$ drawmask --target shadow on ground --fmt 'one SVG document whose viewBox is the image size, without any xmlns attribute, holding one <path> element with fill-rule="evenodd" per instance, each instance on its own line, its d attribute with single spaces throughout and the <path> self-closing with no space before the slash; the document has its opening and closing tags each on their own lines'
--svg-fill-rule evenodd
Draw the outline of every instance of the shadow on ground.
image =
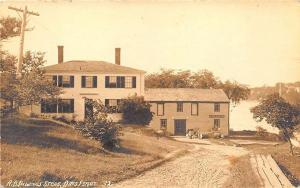
<svg viewBox="0 0 300 188">
<path fill-rule="evenodd" d="M 79 152 L 86 153 L 90 153 L 90 151 L 96 151 L 97 148 L 79 142 L 75 140 L 66 139 L 48 135 L 47 133 L 52 130 L 56 127 L 56 129 L 58 125 L 53 123 L 49 121 L 33 120 L 20 120 L 14 119 L 16 120 L 3 121 L 1 127 L 1 142 L 14 145 L 28 145 L 36 147 L 45 148 L 51 148 L 70 149 Z"/>
</svg>

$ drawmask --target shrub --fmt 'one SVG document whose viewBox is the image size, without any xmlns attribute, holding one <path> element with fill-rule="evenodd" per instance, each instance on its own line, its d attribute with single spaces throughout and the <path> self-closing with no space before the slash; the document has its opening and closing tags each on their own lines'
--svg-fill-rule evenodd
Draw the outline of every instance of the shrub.
<svg viewBox="0 0 300 188">
<path fill-rule="evenodd" d="M 117 139 L 119 127 L 113 124 L 112 120 L 108 119 L 105 106 L 102 104 L 100 100 L 89 100 L 86 102 L 93 107 L 91 111 L 87 112 L 88 116 L 84 121 L 78 122 L 75 123 L 75 128 L 81 132 L 83 136 L 99 141 L 103 148 L 109 149 L 113 149 L 114 148 L 119 147 L 119 141 L 118 138 Z"/>
<path fill-rule="evenodd" d="M 124 122 L 127 123 L 131 123 L 136 124 L 145 125 L 149 124 L 152 119 L 153 115 L 153 114 L 150 109 L 150 105 L 148 102 L 144 101 L 144 98 L 143 97 L 139 97 L 135 95 L 126 99 L 123 99 L 120 106 L 121 112 L 123 113 L 122 117 Z"/>
</svg>

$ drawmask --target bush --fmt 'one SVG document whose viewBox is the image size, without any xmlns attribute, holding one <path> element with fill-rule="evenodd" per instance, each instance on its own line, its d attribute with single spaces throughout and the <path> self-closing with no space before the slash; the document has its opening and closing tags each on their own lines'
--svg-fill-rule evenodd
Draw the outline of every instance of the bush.
<svg viewBox="0 0 300 188">
<path fill-rule="evenodd" d="M 150 109 L 150 104 L 146 102 L 145 102 L 143 97 L 139 97 L 135 95 L 126 99 L 122 100 L 120 107 L 121 111 L 123 114 L 123 121 L 126 123 L 130 123 L 144 125 L 148 125 L 152 119 L 153 115 L 153 114 Z"/>
<path fill-rule="evenodd" d="M 100 100 L 89 100 L 88 102 L 93 108 L 93 110 L 88 113 L 88 117 L 83 121 L 75 123 L 75 128 L 81 132 L 83 136 L 99 141 L 103 148 L 109 149 L 113 149 L 117 147 L 119 147 L 119 141 L 118 138 L 117 139 L 119 127 L 113 124 L 112 120 L 108 119 L 105 106 L 102 104 Z"/>
</svg>

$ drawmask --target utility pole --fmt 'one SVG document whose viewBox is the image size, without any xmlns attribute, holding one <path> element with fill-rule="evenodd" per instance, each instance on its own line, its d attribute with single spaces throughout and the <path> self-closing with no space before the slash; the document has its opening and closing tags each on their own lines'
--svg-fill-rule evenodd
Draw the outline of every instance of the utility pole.
<svg viewBox="0 0 300 188">
<path fill-rule="evenodd" d="M 30 11 L 29 12 L 26 5 L 24 9 L 22 9 L 9 6 L 8 9 L 14 10 L 18 12 L 22 12 L 23 13 L 21 29 L 20 38 L 19 55 L 17 67 L 17 76 L 21 76 L 21 72 L 23 60 L 23 54 L 24 44 L 25 30 L 26 32 L 27 18 L 28 16 L 26 15 L 32 15 L 39 16 L 39 13 L 34 12 Z"/>
</svg>

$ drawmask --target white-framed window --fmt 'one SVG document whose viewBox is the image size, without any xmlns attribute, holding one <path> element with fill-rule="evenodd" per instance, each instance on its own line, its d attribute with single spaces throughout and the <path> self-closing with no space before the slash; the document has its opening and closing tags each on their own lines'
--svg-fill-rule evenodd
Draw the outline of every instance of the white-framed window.
<svg viewBox="0 0 300 188">
<path fill-rule="evenodd" d="M 214 124 L 213 129 L 215 130 L 219 130 L 220 128 L 220 119 L 214 119 Z"/>
<path fill-rule="evenodd" d="M 132 77 L 130 76 L 131 77 L 127 76 L 125 78 L 125 88 L 132 88 Z"/>
<path fill-rule="evenodd" d="M 109 106 L 117 106 L 118 104 L 118 100 L 116 99 L 109 99 Z"/>
<path fill-rule="evenodd" d="M 70 80 L 70 76 L 66 75 L 63 75 L 62 78 L 62 83 L 63 85 L 68 84 L 69 84 L 71 79 Z"/>
<path fill-rule="evenodd" d="M 167 119 L 160 119 L 160 129 L 167 129 Z"/>
<path fill-rule="evenodd" d="M 163 116 L 164 114 L 164 104 L 162 103 L 158 103 L 157 106 L 157 116 Z"/>
<path fill-rule="evenodd" d="M 117 77 L 115 76 L 110 76 L 109 79 L 109 87 L 113 88 L 116 87 L 117 87 Z"/>
<path fill-rule="evenodd" d="M 183 112 L 183 103 L 182 102 L 178 102 L 177 105 L 177 112 Z"/>
<path fill-rule="evenodd" d="M 54 79 L 58 78 L 57 83 L 58 83 L 58 87 L 69 88 L 74 88 L 74 76 L 72 75 L 58 75 L 57 77 L 55 76 L 54 75 L 53 79 L 55 83 L 57 81 Z"/>
<path fill-rule="evenodd" d="M 194 116 L 198 115 L 198 103 L 191 103 L 191 115 L 196 115 Z"/>
<path fill-rule="evenodd" d="M 218 103 L 214 103 L 214 112 L 220 112 L 220 104 Z"/>
<path fill-rule="evenodd" d="M 85 79 L 85 86 L 88 88 L 92 88 L 93 86 L 93 77 L 91 76 L 86 76 Z"/>
<path fill-rule="evenodd" d="M 58 113 L 74 113 L 74 99 L 59 99 L 58 102 Z"/>
</svg>

